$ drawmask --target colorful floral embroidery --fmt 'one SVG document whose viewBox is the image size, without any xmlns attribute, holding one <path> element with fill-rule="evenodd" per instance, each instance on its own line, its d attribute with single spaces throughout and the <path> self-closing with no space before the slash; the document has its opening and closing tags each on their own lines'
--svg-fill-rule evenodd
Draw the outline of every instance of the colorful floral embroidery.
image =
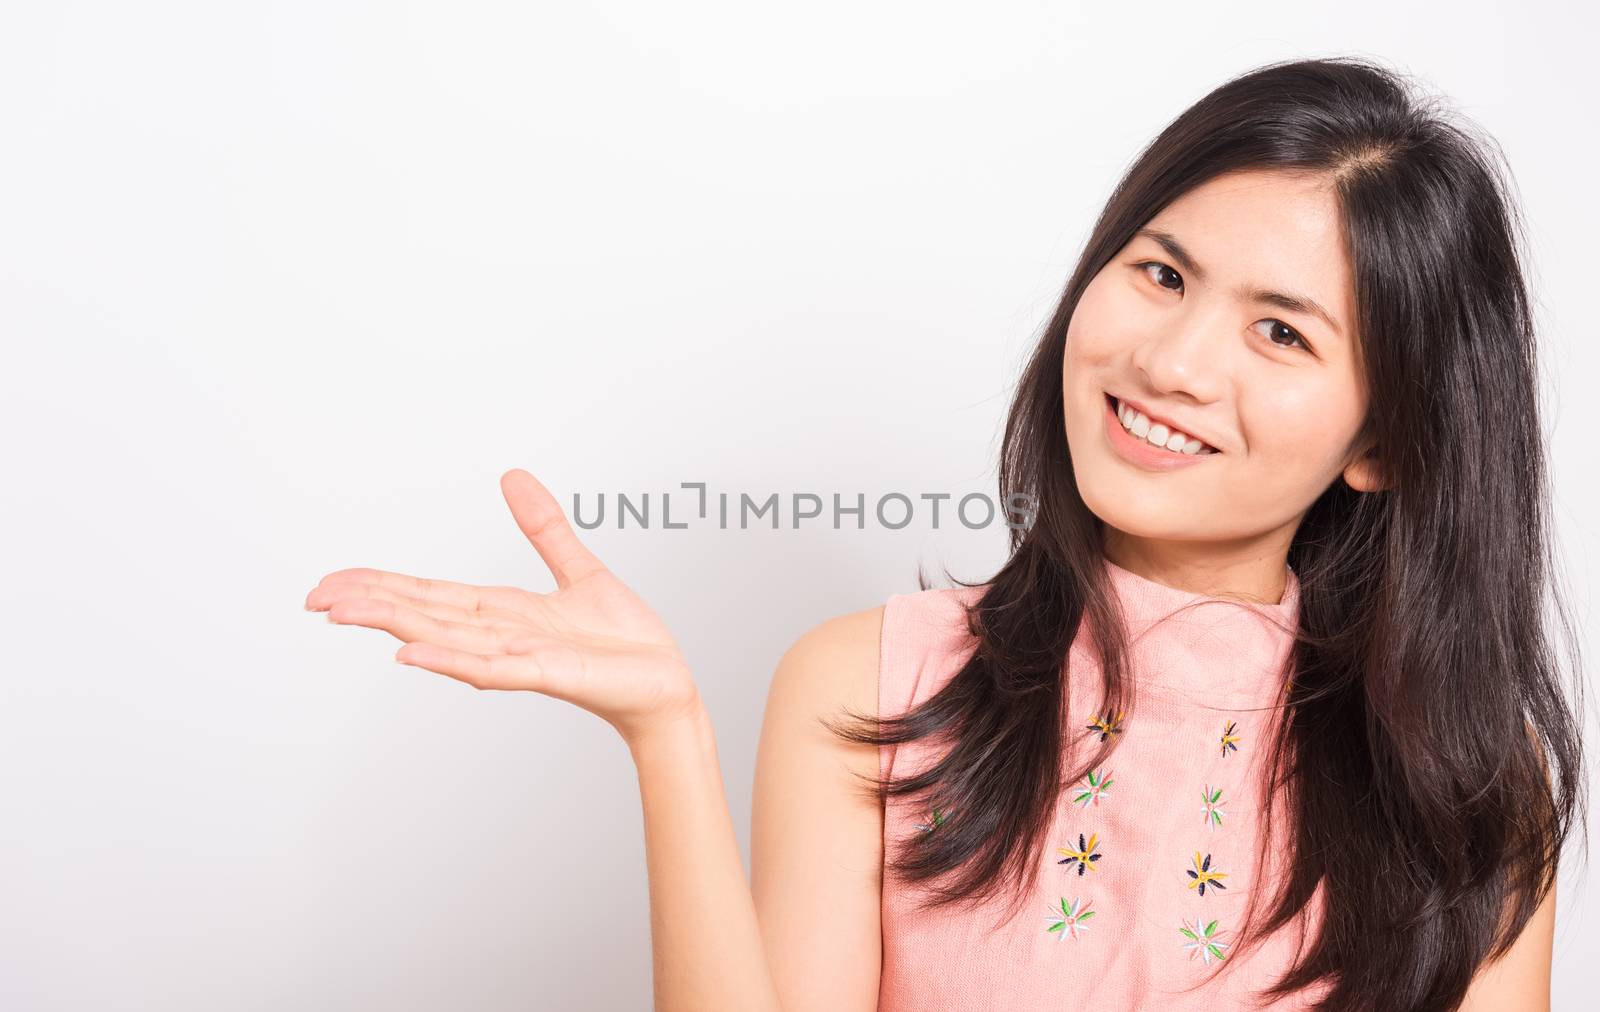
<svg viewBox="0 0 1600 1012">
<path fill-rule="evenodd" d="M 1096 771 L 1092 770 L 1087 773 L 1084 783 L 1079 785 L 1081 792 L 1073 800 L 1073 804 L 1082 804 L 1085 808 L 1097 803 L 1102 797 L 1109 797 L 1108 789 L 1113 783 L 1106 771 Z"/>
<path fill-rule="evenodd" d="M 1108 710 L 1104 717 L 1096 716 L 1090 724 L 1085 726 L 1088 730 L 1098 732 L 1099 741 L 1105 741 L 1109 735 L 1121 733 L 1121 724 L 1126 712 L 1119 713 L 1113 718 Z"/>
<path fill-rule="evenodd" d="M 1208 828 L 1220 826 L 1226 813 L 1221 800 L 1222 788 L 1213 790 L 1207 785 L 1203 785 L 1202 795 L 1203 805 L 1202 812 L 1203 820 Z"/>
<path fill-rule="evenodd" d="M 1217 880 L 1227 877 L 1225 873 L 1211 870 L 1211 856 L 1208 852 L 1202 861 L 1202 855 L 1197 850 L 1193 857 L 1194 868 L 1185 872 L 1193 880 L 1189 883 L 1188 888 L 1198 888 L 1199 895 L 1204 896 L 1207 884 L 1217 889 L 1226 889 L 1225 885 Z"/>
<path fill-rule="evenodd" d="M 1090 909 L 1091 901 L 1080 902 L 1076 897 L 1070 904 L 1064 897 L 1060 899 L 1059 911 L 1053 906 L 1049 908 L 1051 912 L 1046 918 L 1051 922 L 1047 928 L 1047 932 L 1058 932 L 1058 940 L 1065 939 L 1070 933 L 1073 938 L 1077 938 L 1080 931 L 1086 931 L 1088 927 L 1084 922 L 1093 917 L 1096 912 Z"/>
<path fill-rule="evenodd" d="M 1233 721 L 1228 721 L 1225 725 L 1220 741 L 1222 757 L 1226 757 L 1229 751 L 1238 751 L 1238 743 L 1240 739 L 1237 733 L 1237 724 Z"/>
<path fill-rule="evenodd" d="M 1220 941 L 1220 936 L 1224 933 L 1217 930 L 1218 921 L 1214 920 L 1202 927 L 1198 916 L 1192 926 L 1186 922 L 1179 930 L 1189 941 L 1182 943 L 1182 947 L 1189 952 L 1191 960 L 1198 956 L 1206 967 L 1210 965 L 1213 959 L 1220 960 L 1225 959 L 1223 951 L 1231 944 Z"/>
<path fill-rule="evenodd" d="M 931 809 L 930 821 L 927 823 L 920 823 L 915 826 L 916 830 L 924 832 L 931 832 L 945 822 L 947 817 L 943 812 L 936 808 Z"/>
<path fill-rule="evenodd" d="M 1072 866 L 1076 862 L 1078 873 L 1081 877 L 1086 869 L 1098 871 L 1097 861 L 1103 856 L 1096 851 L 1097 841 L 1097 834 L 1089 834 L 1086 843 L 1084 835 L 1080 833 L 1078 846 L 1076 850 L 1065 847 L 1058 848 L 1058 852 L 1066 856 L 1057 863 Z"/>
</svg>

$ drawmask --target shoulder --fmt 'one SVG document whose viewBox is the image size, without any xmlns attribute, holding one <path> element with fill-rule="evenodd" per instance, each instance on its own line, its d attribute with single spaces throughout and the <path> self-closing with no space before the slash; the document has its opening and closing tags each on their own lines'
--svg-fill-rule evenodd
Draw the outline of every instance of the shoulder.
<svg viewBox="0 0 1600 1012">
<path fill-rule="evenodd" d="M 751 889 L 774 981 L 786 1007 L 870 1008 L 879 990 L 882 811 L 867 784 L 878 772 L 877 748 L 845 740 L 829 728 L 853 713 L 870 721 L 877 713 L 878 648 L 884 605 L 827 618 L 803 632 L 782 655 L 772 679 L 758 749 L 751 817 Z"/>
<path fill-rule="evenodd" d="M 876 748 L 839 737 L 831 728 L 848 722 L 851 716 L 872 720 L 878 715 L 879 647 L 885 607 L 881 605 L 828 618 L 803 632 L 783 653 L 770 680 L 757 759 L 758 792 L 764 782 L 785 784 L 780 794 L 792 794 L 794 782 L 805 780 L 810 790 L 820 766 L 866 775 L 876 772 Z M 825 780 L 836 788 L 840 784 L 830 775 Z"/>
<path fill-rule="evenodd" d="M 772 693 L 814 700 L 820 706 L 834 703 L 857 707 L 875 700 L 879 652 L 886 605 L 873 607 L 828 618 L 802 633 L 786 650 L 779 661 L 773 681 Z"/>
<path fill-rule="evenodd" d="M 983 588 L 935 588 L 888 596 L 884 604 L 827 618 L 801 633 L 781 656 L 769 688 L 768 711 L 813 722 L 822 717 L 838 717 L 846 710 L 868 717 L 880 713 L 880 702 L 899 704 L 903 689 L 921 680 L 924 671 L 957 654 L 970 637 L 966 622 L 966 606 L 978 598 Z"/>
<path fill-rule="evenodd" d="M 1556 885 L 1552 882 L 1548 891 L 1507 951 L 1497 958 L 1488 960 L 1477 969 L 1463 1002 L 1459 1007 L 1460 1012 L 1475 1012 L 1511 1008 L 1547 1010 L 1551 1008 L 1551 981 L 1555 924 Z"/>
<path fill-rule="evenodd" d="M 827 618 L 803 632 L 786 651 L 785 658 L 838 660 L 843 656 L 852 656 L 857 659 L 877 649 L 887 605 L 880 605 Z"/>
<path fill-rule="evenodd" d="M 787 649 L 780 660 L 773 687 L 803 691 L 830 699 L 865 704 L 876 699 L 878 679 L 882 663 L 905 659 L 909 652 L 958 646 L 969 637 L 966 621 L 967 606 L 976 601 L 984 587 L 933 588 L 890 596 L 880 605 L 831 617 L 807 629 Z"/>
</svg>

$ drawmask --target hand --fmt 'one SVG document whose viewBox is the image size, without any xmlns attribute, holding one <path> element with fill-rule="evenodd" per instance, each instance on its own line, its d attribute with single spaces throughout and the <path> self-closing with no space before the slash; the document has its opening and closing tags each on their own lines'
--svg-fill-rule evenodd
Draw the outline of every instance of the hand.
<svg viewBox="0 0 1600 1012">
<path fill-rule="evenodd" d="M 582 545 L 552 494 L 528 472 L 514 468 L 501 477 L 501 489 L 516 521 L 555 577 L 557 590 L 543 595 L 512 587 L 485 587 L 427 579 L 365 568 L 346 569 L 327 574 L 305 599 L 307 610 L 328 612 L 329 621 L 384 630 L 404 642 L 394 659 L 453 677 L 479 689 L 529 690 L 567 700 L 611 722 L 629 744 L 669 724 L 701 714 L 701 700 L 686 661 L 662 620 Z"/>
</svg>

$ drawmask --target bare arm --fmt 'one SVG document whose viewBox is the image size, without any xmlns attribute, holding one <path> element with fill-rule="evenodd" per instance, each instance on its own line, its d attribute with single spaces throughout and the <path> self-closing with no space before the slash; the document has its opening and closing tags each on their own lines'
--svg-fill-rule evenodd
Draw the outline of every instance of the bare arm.
<svg viewBox="0 0 1600 1012">
<path fill-rule="evenodd" d="M 631 745 L 641 784 L 650 882 L 656 1006 L 660 1010 L 697 1009 L 869 1012 L 877 1006 L 881 948 L 879 907 L 882 818 L 877 799 L 864 795 L 852 774 L 877 775 L 877 749 L 841 742 L 817 721 L 820 716 L 839 716 L 845 707 L 875 715 L 881 607 L 829 620 L 802 636 L 781 659 L 770 687 L 758 756 L 752 822 L 752 883 L 747 886 L 724 793 L 709 721 L 703 718 Z"/>
<path fill-rule="evenodd" d="M 878 651 L 883 611 L 880 607 L 831 619 L 802 636 L 779 662 L 769 695 L 758 758 L 752 821 L 752 886 L 771 968 L 786 1012 L 869 1012 L 877 1007 L 882 951 L 880 920 L 883 810 L 856 775 L 875 778 L 878 772 L 877 748 L 844 742 L 819 723 L 818 717 L 841 717 L 845 708 L 870 716 L 877 713 Z"/>
<path fill-rule="evenodd" d="M 1499 960 L 1485 964 L 1476 974 L 1460 1007 L 1461 1012 L 1501 1012 L 1512 1008 L 1521 1012 L 1548 1011 L 1551 1006 L 1551 976 L 1556 890 L 1552 887 L 1507 953 Z"/>
<path fill-rule="evenodd" d="M 1551 1006 L 1551 978 L 1555 921 L 1556 888 L 1553 882 L 1551 888 L 1508 951 L 1500 959 L 1480 966 L 1470 985 L 1459 1012 L 1489 1012 L 1493 1010 L 1516 1009 L 1520 1012 L 1548 1012 Z M 1548 787 L 1550 774 L 1547 758 L 1530 723 L 1526 731 L 1544 769 Z"/>
<path fill-rule="evenodd" d="M 695 718 L 629 742 L 637 769 L 643 810 L 650 896 L 655 1008 L 663 1012 L 683 1010 L 780 1010 L 726 799 L 711 724 L 703 710 Z"/>
<path fill-rule="evenodd" d="M 882 608 L 831 619 L 801 637 L 781 659 L 771 685 L 759 748 L 752 827 L 753 888 L 746 883 L 721 779 L 710 721 L 703 715 L 629 743 L 639 773 L 649 871 L 656 1007 L 664 1012 L 720 1009 L 849 1012 L 876 1009 L 882 949 L 879 912 L 882 815 L 875 798 L 863 797 L 851 774 L 877 775 L 877 749 L 841 742 L 817 721 L 819 716 L 839 716 L 845 706 L 869 715 L 877 713 L 878 648 Z"/>
<path fill-rule="evenodd" d="M 877 632 L 870 613 L 821 626 L 787 654 L 775 678 L 761 750 L 757 857 L 775 896 L 815 889 L 820 899 L 792 910 L 763 906 L 781 944 L 766 943 L 739 856 L 710 721 L 680 649 L 658 616 L 581 544 L 553 496 L 529 473 L 514 469 L 502 477 L 502 490 L 519 526 L 557 579 L 555 592 L 540 594 L 513 587 L 484 587 L 363 568 L 332 571 L 306 596 L 306 609 L 326 612 L 330 621 L 384 630 L 403 642 L 395 660 L 456 678 L 478 689 L 534 691 L 573 703 L 602 717 L 622 735 L 635 762 L 643 811 L 650 895 L 656 1008 L 668 1012 L 777 1012 L 814 1007 L 817 995 L 845 993 L 820 987 L 817 975 L 839 974 L 858 1002 L 829 1005 L 830 1012 L 875 1006 L 878 957 L 873 816 L 836 781 L 842 756 L 866 770 L 869 750 L 844 750 L 816 734 L 811 718 L 845 703 L 875 714 Z M 773 805 L 801 805 L 796 833 L 773 834 Z M 837 830 L 839 846 L 824 855 L 845 859 L 845 871 L 796 847 L 830 839 Z M 767 952 L 772 951 L 782 969 L 786 999 L 780 1002 Z M 838 952 L 838 938 L 854 938 L 855 951 Z M 799 956 L 785 950 L 792 940 L 806 951 Z M 818 962 L 822 953 L 839 955 L 839 962 Z"/>
</svg>

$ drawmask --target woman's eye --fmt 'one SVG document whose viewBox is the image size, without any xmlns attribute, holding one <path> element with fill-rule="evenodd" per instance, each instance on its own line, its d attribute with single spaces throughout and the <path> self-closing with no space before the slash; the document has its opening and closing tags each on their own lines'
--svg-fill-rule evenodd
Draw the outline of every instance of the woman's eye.
<svg viewBox="0 0 1600 1012">
<path fill-rule="evenodd" d="M 1136 265 L 1155 281 L 1160 286 L 1169 290 L 1178 291 L 1182 289 L 1182 277 L 1168 265 L 1153 260 Z M 1169 279 L 1177 281 L 1177 288 L 1165 283 Z M 1152 274 L 1149 269 L 1156 268 L 1156 272 Z"/>
<path fill-rule="evenodd" d="M 1309 352 L 1311 349 L 1307 342 L 1295 331 L 1279 320 L 1269 318 L 1257 322 L 1257 326 L 1264 323 L 1270 325 L 1269 330 L 1265 335 L 1269 340 L 1281 347 L 1292 348 L 1297 344 Z M 1282 342 L 1279 338 L 1288 338 L 1287 343 Z"/>
</svg>

